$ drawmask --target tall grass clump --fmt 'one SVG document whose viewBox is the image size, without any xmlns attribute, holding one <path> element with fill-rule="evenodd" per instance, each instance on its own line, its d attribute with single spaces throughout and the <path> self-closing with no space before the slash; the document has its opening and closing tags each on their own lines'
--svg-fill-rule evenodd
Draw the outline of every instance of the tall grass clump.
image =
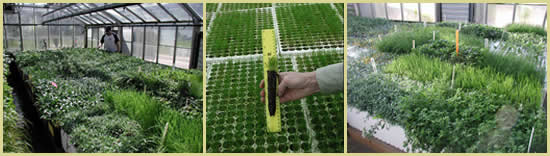
<svg viewBox="0 0 550 156">
<path fill-rule="evenodd" d="M 202 133 L 202 122 L 201 118 L 193 118 L 187 117 L 183 115 L 179 112 L 174 110 L 169 109 L 165 109 L 158 118 L 157 124 L 158 124 L 161 131 L 161 146 L 166 152 L 173 153 L 196 153 L 202 151 L 202 135 L 197 135 Z"/>
<path fill-rule="evenodd" d="M 501 54 L 492 52 L 490 53 L 484 53 L 483 60 L 479 62 L 481 67 L 488 67 L 493 69 L 498 72 L 513 76 L 518 79 L 525 78 L 530 79 L 541 82 L 541 84 L 544 79 L 544 74 L 546 73 L 542 70 L 537 68 L 537 66 L 527 58 L 522 56 L 517 56 L 513 54 Z"/>
<path fill-rule="evenodd" d="M 375 47 L 378 51 L 383 52 L 395 53 L 402 54 L 411 52 L 412 46 L 412 40 L 415 40 L 415 46 L 417 47 L 424 44 L 428 43 L 432 38 L 432 32 L 427 30 L 420 30 L 416 31 L 412 31 L 396 32 L 386 36 L 383 39 L 376 43 Z"/>
<path fill-rule="evenodd" d="M 116 112 L 119 112 L 125 114 L 130 118 L 137 121 L 144 129 L 152 130 L 154 129 L 150 129 L 155 126 L 156 122 L 156 118 L 159 114 L 161 110 L 162 106 L 160 102 L 150 97 L 144 93 L 132 91 L 107 91 L 104 98 L 106 102 L 111 104 Z"/>
<path fill-rule="evenodd" d="M 546 36 L 547 34 L 546 30 L 542 27 L 526 24 L 510 24 L 505 27 L 505 30 L 509 32 L 524 33 L 531 33 L 543 36 Z"/>
<path fill-rule="evenodd" d="M 105 101 L 111 104 L 116 112 L 120 112 L 126 114 L 130 119 L 135 120 L 148 132 L 160 138 L 159 147 L 158 151 L 173 153 L 194 153 L 202 151 L 202 118 L 198 118 L 193 116 L 186 116 L 179 112 L 164 105 L 159 101 L 149 96 L 145 93 L 132 91 L 107 91 L 105 94 Z"/>
<path fill-rule="evenodd" d="M 512 76 L 500 73 L 491 68 L 481 68 L 465 65 L 457 64 L 456 66 L 454 87 L 477 90 L 485 90 L 491 93 L 508 96 L 513 102 L 527 104 L 532 106 L 540 103 L 542 84 L 538 81 L 533 80 L 525 77 L 516 79 Z M 453 68 L 451 64 L 438 59 L 434 59 L 418 54 L 411 54 L 400 57 L 386 67 L 386 72 L 395 73 L 406 76 L 412 79 L 424 82 L 439 80 L 442 80 L 450 85 L 451 77 Z"/>
</svg>

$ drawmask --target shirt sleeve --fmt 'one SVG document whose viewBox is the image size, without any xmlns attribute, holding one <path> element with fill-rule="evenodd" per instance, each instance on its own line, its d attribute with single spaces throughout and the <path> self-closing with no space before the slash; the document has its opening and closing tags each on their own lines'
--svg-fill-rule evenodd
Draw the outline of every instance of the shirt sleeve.
<svg viewBox="0 0 550 156">
<path fill-rule="evenodd" d="M 338 64 L 334 64 L 323 67 L 316 70 L 316 79 L 320 88 L 320 92 L 323 93 L 332 93 L 336 92 L 343 91 L 344 87 L 343 63 L 336 63 Z"/>
<path fill-rule="evenodd" d="M 115 43 L 118 43 L 119 41 L 119 39 L 117 35 L 115 34 L 113 34 L 115 39 Z"/>
<path fill-rule="evenodd" d="M 101 38 L 100 43 L 102 43 L 103 45 L 104 41 L 105 33 Z"/>
</svg>

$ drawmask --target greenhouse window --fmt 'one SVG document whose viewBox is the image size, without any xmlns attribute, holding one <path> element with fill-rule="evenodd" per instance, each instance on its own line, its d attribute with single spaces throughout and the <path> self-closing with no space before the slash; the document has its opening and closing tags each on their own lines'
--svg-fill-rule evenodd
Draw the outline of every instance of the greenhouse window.
<svg viewBox="0 0 550 156">
<path fill-rule="evenodd" d="M 155 3 L 145 3 L 140 5 L 142 6 L 154 16 L 161 21 L 165 22 L 168 21 L 173 21 L 177 20 L 171 17 L 171 16 Z"/>
<path fill-rule="evenodd" d="M 545 17 L 546 13 L 546 6 L 544 5 L 517 5 L 514 24 L 515 23 L 519 23 L 533 25 L 542 26 L 543 23 L 540 21 L 543 21 Z"/>
<path fill-rule="evenodd" d="M 155 18 L 140 7 L 136 5 L 132 5 L 134 6 L 128 6 L 127 8 L 134 12 L 134 13 L 138 15 L 144 20 L 147 22 L 154 22 L 156 21 Z"/>
<path fill-rule="evenodd" d="M 123 16 L 126 17 L 134 23 L 141 22 L 145 22 L 139 18 L 129 11 L 129 9 L 125 8 L 115 8 L 117 9 L 113 9 L 118 13 L 119 13 Z"/>
<path fill-rule="evenodd" d="M 158 63 L 171 66 L 172 64 L 173 59 L 174 49 L 175 46 L 174 41 L 176 38 L 176 28 L 174 27 L 161 27 L 161 36 L 159 40 L 160 42 L 159 52 L 158 59 Z"/>
</svg>

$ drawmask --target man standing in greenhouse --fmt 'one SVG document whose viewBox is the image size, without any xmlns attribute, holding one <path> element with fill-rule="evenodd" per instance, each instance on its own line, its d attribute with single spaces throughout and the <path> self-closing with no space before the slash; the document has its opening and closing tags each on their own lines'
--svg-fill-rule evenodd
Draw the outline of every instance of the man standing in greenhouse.
<svg viewBox="0 0 550 156">
<path fill-rule="evenodd" d="M 113 52 L 119 52 L 120 50 L 120 44 L 119 39 L 116 34 L 112 32 L 112 28 L 109 26 L 108 25 L 105 29 L 105 33 L 101 38 L 100 43 L 98 47 L 100 48 L 104 45 L 105 45 L 104 48 L 106 51 Z"/>
<path fill-rule="evenodd" d="M 338 92 L 343 91 L 344 87 L 343 63 L 337 63 L 320 68 L 313 72 L 306 72 L 302 73 L 298 72 L 285 72 L 279 73 L 279 79 L 278 94 L 281 103 L 289 102 L 303 98 L 311 95 L 318 92 L 325 93 L 325 94 Z M 261 101 L 265 101 L 265 94 L 263 89 L 260 94 L 262 97 Z M 264 81 L 262 80 L 259 87 L 264 89 Z"/>
</svg>

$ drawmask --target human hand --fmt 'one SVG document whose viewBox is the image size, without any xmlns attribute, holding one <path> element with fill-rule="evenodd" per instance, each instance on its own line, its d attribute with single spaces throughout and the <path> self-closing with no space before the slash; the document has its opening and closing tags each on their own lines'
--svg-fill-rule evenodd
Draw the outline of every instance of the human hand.
<svg viewBox="0 0 550 156">
<path fill-rule="evenodd" d="M 320 91 L 319 85 L 318 85 L 315 72 L 308 72 L 304 73 L 294 72 L 284 72 L 279 74 L 279 84 L 277 93 L 279 97 L 280 103 L 283 103 L 300 99 L 304 97 L 308 96 Z M 262 102 L 266 101 L 265 100 L 265 88 L 260 93 Z M 262 80 L 260 84 L 260 88 L 264 88 L 264 80 Z"/>
</svg>

